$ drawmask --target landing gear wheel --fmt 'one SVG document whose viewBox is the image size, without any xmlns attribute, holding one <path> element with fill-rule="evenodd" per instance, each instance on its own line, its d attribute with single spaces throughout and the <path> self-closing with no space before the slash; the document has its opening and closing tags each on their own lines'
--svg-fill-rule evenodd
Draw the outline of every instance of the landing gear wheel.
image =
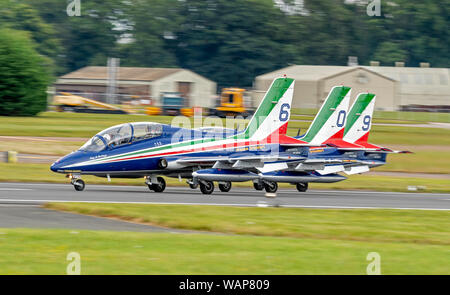
<svg viewBox="0 0 450 295">
<path fill-rule="evenodd" d="M 211 181 L 205 181 L 200 183 L 200 189 L 203 194 L 211 194 L 214 190 L 214 183 Z"/>
<path fill-rule="evenodd" d="M 157 192 L 162 192 L 164 191 L 166 187 L 166 183 L 163 177 L 157 177 L 157 179 L 158 183 L 153 183 L 148 185 L 149 189 L 154 191 Z"/>
<path fill-rule="evenodd" d="M 253 183 L 254 189 L 260 191 L 264 189 L 264 185 L 260 183 Z"/>
<path fill-rule="evenodd" d="M 264 185 L 264 187 L 267 193 L 274 193 L 276 192 L 278 188 L 278 184 L 275 182 L 265 182 Z"/>
<path fill-rule="evenodd" d="M 83 180 L 79 179 L 78 179 L 74 181 L 73 184 L 76 191 L 83 191 L 85 187 L 85 182 Z"/>
<path fill-rule="evenodd" d="M 192 189 L 197 189 L 198 187 L 198 183 L 194 184 L 195 183 L 189 183 L 189 187 Z"/>
<path fill-rule="evenodd" d="M 219 183 L 219 188 L 221 192 L 229 192 L 232 186 L 232 183 L 230 182 L 226 182 L 222 183 Z"/>
<path fill-rule="evenodd" d="M 296 187 L 299 192 L 306 192 L 308 188 L 308 183 L 298 183 L 297 182 Z"/>
</svg>

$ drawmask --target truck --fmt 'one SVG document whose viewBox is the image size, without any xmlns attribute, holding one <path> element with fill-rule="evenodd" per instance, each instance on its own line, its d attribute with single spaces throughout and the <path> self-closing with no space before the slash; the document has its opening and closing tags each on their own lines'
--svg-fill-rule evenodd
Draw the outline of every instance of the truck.
<svg viewBox="0 0 450 295">
<path fill-rule="evenodd" d="M 250 97 L 246 95 L 246 89 L 240 88 L 223 88 L 219 99 L 216 108 L 209 111 L 209 114 L 224 118 L 230 116 L 234 117 L 239 115 L 245 117 L 247 117 L 253 114 L 253 110 L 251 105 L 251 101 Z"/>
<path fill-rule="evenodd" d="M 161 94 L 160 101 L 161 107 L 153 106 L 146 108 L 146 115 L 159 115 L 178 116 L 176 115 L 192 116 L 193 112 L 192 108 L 188 108 L 187 109 L 185 99 L 180 92 L 162 92 Z"/>
</svg>

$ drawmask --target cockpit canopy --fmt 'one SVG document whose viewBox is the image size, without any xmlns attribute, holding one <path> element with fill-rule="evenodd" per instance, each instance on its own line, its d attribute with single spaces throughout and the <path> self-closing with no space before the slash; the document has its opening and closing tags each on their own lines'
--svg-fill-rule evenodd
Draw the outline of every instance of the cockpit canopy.
<svg viewBox="0 0 450 295">
<path fill-rule="evenodd" d="M 102 131 L 93 137 L 79 149 L 85 151 L 98 152 L 103 150 L 106 148 L 114 148 L 126 144 L 157 137 L 162 135 L 163 127 L 160 123 L 141 122 L 136 123 L 127 123 L 114 126 Z"/>
</svg>

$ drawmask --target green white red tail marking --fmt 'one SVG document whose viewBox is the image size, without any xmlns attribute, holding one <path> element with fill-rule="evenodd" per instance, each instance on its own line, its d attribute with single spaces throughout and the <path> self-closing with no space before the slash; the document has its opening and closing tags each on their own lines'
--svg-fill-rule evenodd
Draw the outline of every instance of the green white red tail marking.
<svg viewBox="0 0 450 295">
<path fill-rule="evenodd" d="M 345 125 L 349 103 L 350 101 L 351 88 L 344 86 L 334 86 L 331 90 L 328 96 L 322 105 L 306 134 L 300 139 L 314 145 L 318 145 L 326 143 L 329 139 L 334 138 L 343 132 Z"/>
</svg>

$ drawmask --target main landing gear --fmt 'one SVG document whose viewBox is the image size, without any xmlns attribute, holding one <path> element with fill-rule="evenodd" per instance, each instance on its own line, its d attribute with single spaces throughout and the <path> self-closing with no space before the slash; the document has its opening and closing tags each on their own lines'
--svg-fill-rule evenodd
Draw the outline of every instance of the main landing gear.
<svg viewBox="0 0 450 295">
<path fill-rule="evenodd" d="M 298 183 L 297 182 L 296 187 L 299 192 L 306 192 L 308 188 L 308 183 Z"/>
<path fill-rule="evenodd" d="M 224 182 L 220 182 L 219 184 L 219 188 L 221 192 L 229 192 L 232 186 L 232 183 L 228 181 Z"/>
<path fill-rule="evenodd" d="M 214 190 L 214 183 L 211 181 L 200 181 L 199 186 L 200 184 L 200 189 L 203 194 L 211 194 Z"/>
<path fill-rule="evenodd" d="M 276 192 L 278 188 L 278 184 L 275 182 L 269 181 L 265 181 L 264 184 L 264 189 L 265 189 L 267 193 L 274 193 Z"/>
<path fill-rule="evenodd" d="M 153 180 L 152 181 L 152 177 L 146 177 L 146 184 L 147 184 L 149 189 L 156 192 L 162 192 L 164 191 L 166 187 L 166 183 L 164 179 L 165 178 L 159 177 L 153 178 Z"/>
</svg>

